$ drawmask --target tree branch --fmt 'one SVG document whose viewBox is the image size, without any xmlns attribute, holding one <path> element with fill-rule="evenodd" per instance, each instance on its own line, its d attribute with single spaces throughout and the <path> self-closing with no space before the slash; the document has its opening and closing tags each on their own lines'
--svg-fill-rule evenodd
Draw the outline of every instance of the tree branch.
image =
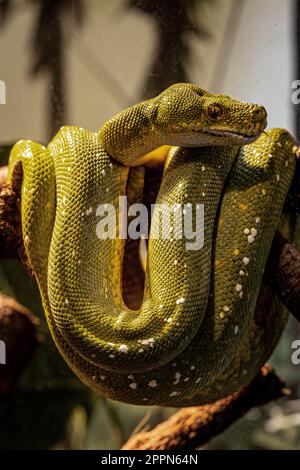
<svg viewBox="0 0 300 470">
<path fill-rule="evenodd" d="M 296 319 L 300 322 L 300 252 L 284 238 L 280 232 L 276 232 L 266 267 L 264 279 L 271 287 L 273 291 Z"/>
<path fill-rule="evenodd" d="M 31 358 L 38 344 L 38 339 L 37 328 L 39 324 L 39 320 L 27 309 L 20 304 L 15 300 L 0 293 L 0 340 L 2 341 L 0 372 L 0 402 L 8 395 Z"/>
<path fill-rule="evenodd" d="M 264 365 L 257 376 L 247 388 L 228 397 L 209 405 L 195 407 L 183 408 L 168 419 L 151 430 L 139 433 L 130 438 L 121 449 L 128 450 L 162 450 L 175 451 L 194 449 L 203 445 L 226 429 L 233 423 L 244 415 L 252 408 L 256 406 L 260 406 L 289 394 L 289 391 L 281 380 L 277 377 L 275 373 L 269 365 Z"/>
</svg>

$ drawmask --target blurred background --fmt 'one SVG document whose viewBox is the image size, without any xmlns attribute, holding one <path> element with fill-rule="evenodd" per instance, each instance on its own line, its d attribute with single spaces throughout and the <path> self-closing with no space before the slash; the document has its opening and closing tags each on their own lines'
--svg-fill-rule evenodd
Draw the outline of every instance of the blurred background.
<svg viewBox="0 0 300 470">
<path fill-rule="evenodd" d="M 47 143 L 62 124 L 74 124 L 96 131 L 109 118 L 120 110 L 142 99 L 153 96 L 174 82 L 191 81 L 213 92 L 223 92 L 241 100 L 258 102 L 268 109 L 270 127 L 285 127 L 300 141 L 299 110 L 291 101 L 292 82 L 300 78 L 300 6 L 297 0 L 0 0 L 0 79 L 6 83 L 6 104 L 0 104 L 0 145 L 8 145 L 23 137 Z M 151 427 L 173 413 L 173 409 L 137 407 L 121 404 L 94 395 L 74 377 L 56 351 L 44 321 L 37 288 L 17 261 L 1 261 L 0 266 L 0 292 L 15 298 L 39 317 L 38 346 L 32 359 L 24 369 L 16 385 L 0 402 L 0 448 L 18 449 L 118 449 L 142 419 Z M 292 341 L 300 338 L 300 326 L 291 320 L 272 358 L 272 362 L 293 391 L 290 398 L 250 412 L 206 447 L 212 449 L 296 449 L 300 447 L 300 367 L 291 363 Z M 285 229 L 299 246 L 300 230 L 292 216 L 286 223 Z M 7 152 L 0 153 L 0 166 L 6 164 Z"/>
</svg>

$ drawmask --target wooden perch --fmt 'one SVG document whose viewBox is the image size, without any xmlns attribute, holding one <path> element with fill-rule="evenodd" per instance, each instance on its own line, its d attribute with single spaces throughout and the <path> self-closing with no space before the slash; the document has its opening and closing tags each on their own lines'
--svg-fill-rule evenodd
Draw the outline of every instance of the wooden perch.
<svg viewBox="0 0 300 470">
<path fill-rule="evenodd" d="M 0 184 L 0 259 L 6 258 L 19 258 L 18 254 L 23 245 L 20 208 L 20 190 L 19 179 L 17 179 L 13 186 L 5 183 Z M 6 177 L 6 167 L 1 167 L 5 169 L 0 174 L 0 179 Z"/>
<path fill-rule="evenodd" d="M 39 324 L 39 320 L 27 309 L 13 299 L 4 295 L 0 294 L 0 339 L 2 342 L 0 372 L 0 402 L 10 392 L 32 356 L 38 343 L 37 328 Z"/>
<path fill-rule="evenodd" d="M 260 406 L 277 399 L 286 396 L 289 392 L 285 385 L 276 375 L 269 365 L 264 365 L 257 376 L 247 388 L 228 397 L 209 405 L 195 407 L 183 408 L 168 419 L 151 430 L 145 432 L 141 432 L 129 438 L 122 448 L 124 450 L 152 450 L 179 451 L 183 450 L 194 449 L 205 444 L 212 438 L 216 436 L 226 429 L 234 422 L 240 418 L 253 407 Z"/>
</svg>

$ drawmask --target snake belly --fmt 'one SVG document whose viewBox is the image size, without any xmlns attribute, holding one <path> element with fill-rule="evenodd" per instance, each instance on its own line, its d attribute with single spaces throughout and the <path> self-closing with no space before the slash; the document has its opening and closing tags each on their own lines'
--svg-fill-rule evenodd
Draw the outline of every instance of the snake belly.
<svg viewBox="0 0 300 470">
<path fill-rule="evenodd" d="M 110 204 L 119 215 L 119 195 L 125 195 L 129 171 L 123 156 L 119 161 L 108 152 L 105 139 L 99 134 L 75 127 L 63 127 L 46 148 L 30 141 L 21 141 L 14 146 L 10 159 L 10 175 L 17 161 L 21 161 L 23 168 L 22 201 L 22 226 L 25 249 L 39 286 L 50 331 L 60 352 L 76 375 L 92 389 L 113 399 L 135 404 L 174 406 L 187 406 L 216 400 L 247 385 L 271 353 L 285 325 L 286 316 L 279 317 L 271 294 L 264 288 L 259 296 L 264 268 L 286 195 L 290 186 L 295 166 L 294 139 L 283 129 L 271 129 L 249 145 L 208 145 L 176 148 L 169 155 L 156 203 L 165 205 L 204 204 L 204 246 L 198 250 L 186 250 L 186 238 L 161 239 L 153 236 L 163 222 L 154 209 L 149 240 L 144 297 L 140 310 L 131 310 L 125 305 L 122 295 L 122 263 L 125 241 L 115 236 L 113 225 L 109 225 L 107 239 L 98 239 L 96 231 L 99 205 Z M 147 125 L 141 118 L 141 131 Z M 172 138 L 161 143 L 174 144 Z M 129 138 L 123 146 L 132 145 Z"/>
</svg>

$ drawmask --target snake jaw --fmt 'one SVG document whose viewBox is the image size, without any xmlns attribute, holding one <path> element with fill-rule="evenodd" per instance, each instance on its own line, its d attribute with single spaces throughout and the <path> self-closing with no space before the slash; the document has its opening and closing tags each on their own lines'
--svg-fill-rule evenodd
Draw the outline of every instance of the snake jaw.
<svg viewBox="0 0 300 470">
<path fill-rule="evenodd" d="M 219 145 L 225 145 L 224 139 L 230 144 L 237 144 L 244 145 L 249 144 L 253 142 L 258 139 L 261 134 L 261 131 L 254 135 L 243 133 L 235 132 L 233 131 L 208 129 L 203 131 L 202 130 L 203 134 L 214 137 L 216 141 L 215 145 L 217 145 L 219 139 Z"/>
<path fill-rule="evenodd" d="M 167 140 L 173 145 L 178 145 L 186 147 L 204 146 L 211 145 L 244 145 L 249 144 L 257 140 L 265 128 L 267 123 L 265 119 L 264 121 L 251 124 L 245 127 L 245 130 L 233 130 L 229 128 L 216 128 L 206 127 L 200 122 L 183 123 L 174 125 L 168 130 L 161 134 L 161 139 L 163 142 Z"/>
</svg>

